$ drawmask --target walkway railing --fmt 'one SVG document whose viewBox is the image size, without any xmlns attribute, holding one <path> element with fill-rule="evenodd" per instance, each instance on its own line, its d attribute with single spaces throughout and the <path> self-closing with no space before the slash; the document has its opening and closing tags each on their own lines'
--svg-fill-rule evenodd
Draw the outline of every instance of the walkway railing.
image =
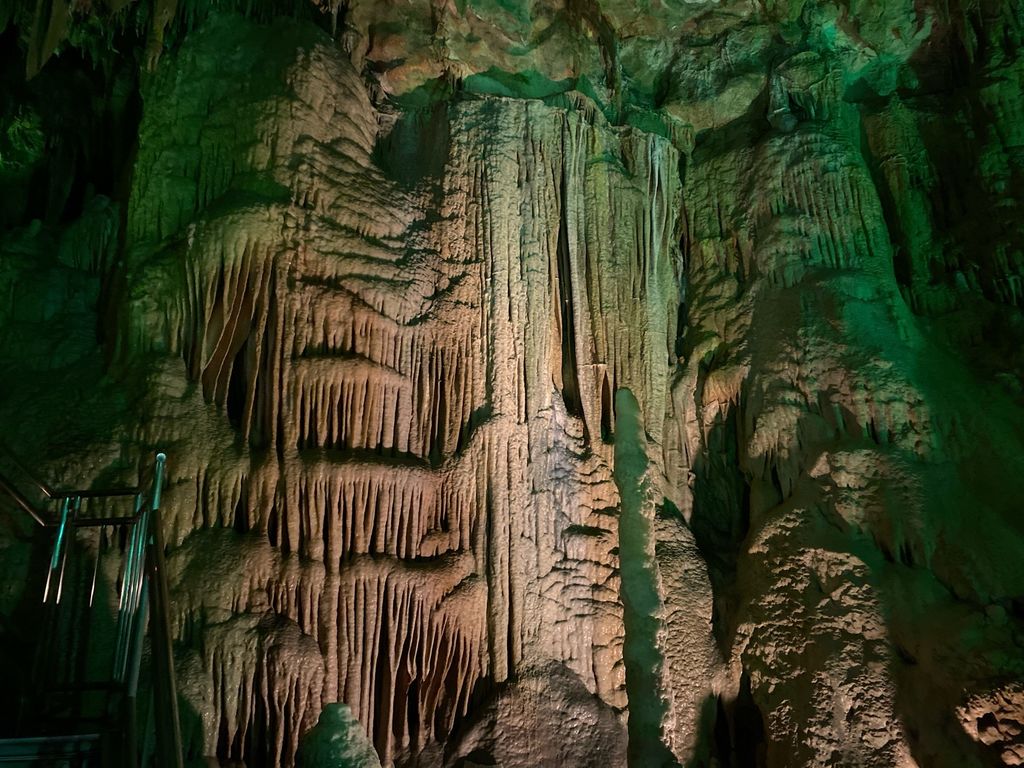
<svg viewBox="0 0 1024 768">
<path fill-rule="evenodd" d="M 7 745 L 13 753 L 39 744 L 52 751 L 56 742 L 102 744 L 101 764 L 131 768 L 150 764 L 150 755 L 140 752 L 138 721 L 138 695 L 146 626 L 150 634 L 150 671 L 152 699 L 148 722 L 155 729 L 156 749 L 152 757 L 158 768 L 182 768 L 183 760 L 177 700 L 160 509 L 166 458 L 163 453 L 156 454 L 151 481 L 134 488 L 56 490 L 38 480 L 11 452 L 0 446 L 0 451 L 23 479 L 56 508 L 56 515 L 38 506 L 8 477 L 0 473 L 0 490 L 38 525 L 54 531 L 42 597 L 42 621 L 36 646 L 31 695 L 24 700 L 20 739 L 0 740 L 0 763 Z M 113 609 L 107 600 L 96 602 L 103 550 L 121 552 L 116 582 L 117 602 L 113 628 L 101 624 Z M 88 679 L 97 667 L 97 651 L 109 650 L 111 635 L 113 645 L 107 679 Z M 134 499 L 133 512 L 122 515 L 108 513 L 109 504 Z M 103 515 L 87 515 L 88 500 L 102 501 Z M 98 692 L 102 700 L 90 707 L 87 698 Z M 91 729 L 102 733 L 85 734 Z"/>
</svg>

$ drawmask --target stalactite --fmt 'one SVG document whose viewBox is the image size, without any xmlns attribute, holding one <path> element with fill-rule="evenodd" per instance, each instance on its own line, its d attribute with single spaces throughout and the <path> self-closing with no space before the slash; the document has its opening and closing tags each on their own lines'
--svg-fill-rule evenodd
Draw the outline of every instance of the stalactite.
<svg viewBox="0 0 1024 768">
<path fill-rule="evenodd" d="M 361 0 L 288 4 L 301 18 L 254 23 L 268 8 L 231 13 L 238 3 L 81 3 L 16 8 L 0 0 L 4 41 L 26 41 L 33 74 L 60 42 L 65 50 L 0 109 L 0 184 L 8 198 L 0 260 L 3 421 L 57 447 L 77 443 L 60 409 L 84 403 L 83 433 L 104 433 L 57 474 L 106 484 L 137 446 L 169 453 L 163 524 L 190 759 L 293 766 L 298 738 L 327 703 L 348 702 L 387 765 L 623 765 L 631 731 L 633 762 L 765 765 L 946 765 L 1020 759 L 1020 660 L 1020 526 L 1012 511 L 1019 478 L 1023 262 L 1019 211 L 1024 130 L 1021 1 L 729 3 L 719 14 L 700 2 L 385 3 Z M 91 409 L 94 391 L 114 394 L 112 410 Z M 116 584 L 114 558 L 103 555 L 99 576 Z M 96 109 L 79 127 L 66 103 Z M 44 377 L 64 402 L 31 392 Z M 24 610 L 15 586 L 0 601 Z"/>
<path fill-rule="evenodd" d="M 194 704 L 215 709 L 216 745 L 207 744 L 206 749 L 214 748 L 233 759 L 245 760 L 257 755 L 275 764 L 289 763 L 297 747 L 298 735 L 313 726 L 319 713 L 323 680 L 323 671 L 317 646 L 295 626 L 284 623 L 274 624 L 244 615 L 211 626 L 206 630 L 204 667 L 213 680 L 211 692 L 212 701 Z"/>
<path fill-rule="evenodd" d="M 197 643 L 235 614 L 288 622 L 299 642 L 320 648 L 321 698 L 310 694 L 313 677 L 290 677 L 255 666 L 274 649 L 249 631 L 235 650 L 226 635 L 205 668 L 214 675 L 222 754 L 240 755 L 245 745 L 265 737 L 268 752 L 289 763 L 295 744 L 283 722 L 290 719 L 295 733 L 321 702 L 346 701 L 366 728 L 384 763 L 407 760 L 459 730 L 480 690 L 551 662 L 562 663 L 607 710 L 626 708 L 616 544 L 618 495 L 611 474 L 612 389 L 629 385 L 651 413 L 659 413 L 668 391 L 667 356 L 676 336 L 677 154 L 664 139 L 608 126 L 600 115 L 530 103 L 464 102 L 448 113 L 450 149 L 438 190 L 419 198 L 367 170 L 372 131 L 346 115 L 333 125 L 302 100 L 333 99 L 311 88 L 362 88 L 314 54 L 294 85 L 301 106 L 278 138 L 261 134 L 249 162 L 274 177 L 290 159 L 289 203 L 249 206 L 197 216 L 173 252 L 182 257 L 184 293 L 171 291 L 128 317 L 128 338 L 179 356 L 221 425 L 194 426 L 224 442 L 222 456 L 175 467 L 174 484 L 182 488 L 169 537 L 180 572 L 204 562 L 205 538 L 223 529 L 249 543 L 246 566 L 224 557 L 216 572 L 239 567 L 247 577 L 210 594 L 191 591 L 181 576 L 177 633 Z M 219 175 L 227 149 L 202 146 L 196 208 L 203 211 L 233 178 Z M 141 201 L 132 209 L 134 236 L 141 241 L 154 213 Z M 139 194 L 160 175 L 142 164 Z M 661 419 L 647 426 L 653 440 L 660 440 Z M 149 428 L 155 433 L 172 416 L 160 414 Z M 232 426 L 247 439 L 231 444 Z"/>
</svg>

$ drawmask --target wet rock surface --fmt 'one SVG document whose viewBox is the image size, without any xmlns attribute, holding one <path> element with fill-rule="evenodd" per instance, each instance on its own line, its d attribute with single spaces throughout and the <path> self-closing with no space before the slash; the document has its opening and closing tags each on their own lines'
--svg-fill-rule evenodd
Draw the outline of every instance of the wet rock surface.
<svg viewBox="0 0 1024 768">
<path fill-rule="evenodd" d="M 1021 175 L 1024 118 L 1021 3 L 825 2 L 353 2 L 228 8 L 158 2 L 54 6 L 46 18 L 0 3 L 10 98 L 0 105 L 0 188 L 14 193 L 0 216 L 0 409 L 6 435 L 66 486 L 133 474 L 133 457 L 158 447 L 171 457 L 164 520 L 188 756 L 258 765 L 293 765 L 303 732 L 350 711 L 384 765 L 991 766 L 1024 762 L 1024 524 Z M 7 628 L 27 610 L 19 588 L 2 586 L 3 642 L 15 652 L 30 638 Z M 0 533 L 0 553 L 21 573 L 37 544 L 14 523 Z M 75 130 L 55 93 L 72 81 L 95 98 Z M 99 150 L 114 125 L 133 150 Z"/>
</svg>

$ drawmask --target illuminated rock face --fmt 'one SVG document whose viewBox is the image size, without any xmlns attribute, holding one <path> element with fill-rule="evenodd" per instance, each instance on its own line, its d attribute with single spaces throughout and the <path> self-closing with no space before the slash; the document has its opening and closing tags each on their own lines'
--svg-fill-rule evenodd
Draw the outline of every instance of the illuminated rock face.
<svg viewBox="0 0 1024 768">
<path fill-rule="evenodd" d="M 197 710 L 210 710 L 244 758 L 247 718 L 233 702 L 279 639 L 260 639 L 250 654 L 240 654 L 230 638 L 253 628 L 208 622 L 209 611 L 272 610 L 318 644 L 324 658 L 287 668 L 284 701 L 274 686 L 246 691 L 266 711 L 281 707 L 267 734 L 274 762 L 289 759 L 293 737 L 316 717 L 321 701 L 345 700 L 365 725 L 385 762 L 421 753 L 467 722 L 487 689 L 559 661 L 598 717 L 620 730 L 626 700 L 618 558 L 618 493 L 613 479 L 614 391 L 630 388 L 648 412 L 651 439 L 661 439 L 675 331 L 679 250 L 674 226 L 680 203 L 677 151 L 662 137 L 609 127 L 601 117 L 526 101 L 487 98 L 453 106 L 440 116 L 447 142 L 437 149 L 439 174 L 407 187 L 378 170 L 372 159 L 377 118 L 350 63 L 321 41 L 293 27 L 262 32 L 269 45 L 252 45 L 251 33 L 212 24 L 159 72 L 147 97 L 158 104 L 143 120 L 129 223 L 130 288 L 121 354 L 156 351 L 185 360 L 163 375 L 197 380 L 207 401 L 226 406 L 217 420 L 223 446 L 213 457 L 194 443 L 193 402 L 158 396 L 165 410 L 147 429 L 178 446 L 168 533 L 181 576 L 180 626 L 216 635 L 201 670 L 254 664 L 215 684 Z M 246 47 L 232 65 L 280 72 L 254 81 L 269 92 L 215 96 L 201 135 L 190 135 L 194 111 L 225 73 L 218 52 L 234 36 Z M 211 587 L 191 583 L 231 524 L 247 534 L 229 533 L 247 553 Z M 223 201 L 195 216 L 196 193 Z M 253 121 L 236 128 L 238 105 L 252 105 Z"/>
<path fill-rule="evenodd" d="M 212 15 L 175 38 L 140 82 L 141 116 L 122 223 L 100 202 L 64 229 L 15 231 L 3 244 L 16 258 L 0 278 L 16 288 L 46 282 L 24 256 L 54 237 L 67 295 L 104 296 L 110 374 L 90 397 L 123 382 L 135 396 L 114 419 L 124 436 L 97 428 L 92 463 L 68 465 L 67 474 L 101 475 L 118 454 L 158 445 L 171 456 L 165 523 L 188 754 L 287 766 L 319 717 L 326 748 L 344 750 L 320 714 L 334 701 L 348 704 L 386 766 L 986 766 L 1024 761 L 1024 528 L 1015 506 L 1024 495 L 1021 394 L 1021 71 L 1014 56 L 1023 31 L 1019 3 L 985 5 L 974 16 L 918 3 L 663 3 L 351 3 L 315 23 Z M 27 360 L 34 347 L 11 341 L 32 317 L 25 299 L 0 318 L 10 361 Z M 85 327 L 89 313 L 73 303 L 54 316 L 66 326 Z"/>
</svg>

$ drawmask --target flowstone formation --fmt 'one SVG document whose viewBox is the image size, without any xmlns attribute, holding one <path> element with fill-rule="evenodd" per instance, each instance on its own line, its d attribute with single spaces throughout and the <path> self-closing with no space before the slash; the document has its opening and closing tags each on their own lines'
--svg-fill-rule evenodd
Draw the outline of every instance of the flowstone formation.
<svg viewBox="0 0 1024 768">
<path fill-rule="evenodd" d="M 241 6 L 162 2 L 0 5 L 11 97 L 1 104 L 0 188 L 13 193 L 0 212 L 0 286 L 13 300 L 0 310 L 0 419 L 68 485 L 130 474 L 131 457 L 156 446 L 170 455 L 164 519 L 181 707 L 189 758 L 259 766 L 371 761 L 369 742 L 384 766 L 987 766 L 1024 764 L 1024 398 L 1022 246 L 1024 5 L 1013 2 L 490 2 L 352 2 Z M 79 131 L 50 94 L 75 84 L 96 95 Z M 34 542 L 14 523 L 0 540 L 6 562 L 27 573 Z M 17 580 L 0 593 L 5 624 L 29 614 Z M 3 631 L 12 650 L 31 644 L 24 630 Z M 103 149 L 112 134 L 133 148 Z"/>
<path fill-rule="evenodd" d="M 303 737 L 298 758 L 301 768 L 382 768 L 377 755 L 357 720 L 346 705 L 335 703 L 326 705 L 321 713 L 316 727 Z"/>
<path fill-rule="evenodd" d="M 375 111 L 350 63 L 307 31 L 287 24 L 260 30 L 223 18 L 209 23 L 186 41 L 179 66 L 157 70 L 148 98 L 161 105 L 143 116 L 128 227 L 128 292 L 120 356 L 158 353 L 168 359 L 161 382 L 197 381 L 193 397 L 160 397 L 146 431 L 154 440 L 208 434 L 212 453 L 181 448 L 171 489 L 177 502 L 167 525 L 181 579 L 180 628 L 218 635 L 201 667 L 225 670 L 196 710 L 214 709 L 244 759 L 247 715 L 235 711 L 261 654 L 239 655 L 236 647 L 251 630 L 238 613 L 270 609 L 314 641 L 315 662 L 289 665 L 285 717 L 270 723 L 269 743 L 286 745 L 317 713 L 320 695 L 349 702 L 387 762 L 428 750 L 468 720 L 485 687 L 504 684 L 551 660 L 562 662 L 606 708 L 626 706 L 615 484 L 612 476 L 613 392 L 632 387 L 654 413 L 667 401 L 669 351 L 675 337 L 677 244 L 668 211 L 679 208 L 678 153 L 663 137 L 613 129 L 597 117 L 527 101 L 473 100 L 449 108 L 438 176 L 406 186 L 374 167 Z M 192 575 L 225 546 L 245 552 L 224 579 L 195 581 Z M 254 92 L 239 91 L 238 81 L 252 72 Z M 224 412 L 195 407 L 200 394 Z M 240 129 L 239 105 L 255 105 Z M 239 53 L 227 61 L 220 54 L 226 42 Z M 234 614 L 226 623 L 209 621 L 218 611 Z"/>
</svg>

